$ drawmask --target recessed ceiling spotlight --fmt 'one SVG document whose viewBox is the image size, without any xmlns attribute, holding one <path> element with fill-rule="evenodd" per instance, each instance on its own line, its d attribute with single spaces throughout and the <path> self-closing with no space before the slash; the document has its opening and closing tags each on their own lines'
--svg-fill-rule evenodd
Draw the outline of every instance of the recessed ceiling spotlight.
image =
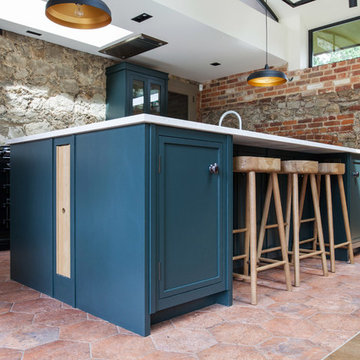
<svg viewBox="0 0 360 360">
<path fill-rule="evenodd" d="M 222 64 L 218 62 L 214 62 L 209 65 L 215 66 L 219 66 Z"/>
<path fill-rule="evenodd" d="M 357 5 L 357 0 L 349 0 L 349 6 L 350 8 L 355 7 L 357 7 L 358 3 Z"/>
<path fill-rule="evenodd" d="M 32 35 L 41 36 L 43 35 L 40 33 L 29 30 L 27 30 L 26 33 L 28 33 Z"/>
<path fill-rule="evenodd" d="M 140 23 L 153 17 L 153 16 L 146 13 L 143 13 L 131 19 L 132 20 L 136 22 Z"/>
</svg>

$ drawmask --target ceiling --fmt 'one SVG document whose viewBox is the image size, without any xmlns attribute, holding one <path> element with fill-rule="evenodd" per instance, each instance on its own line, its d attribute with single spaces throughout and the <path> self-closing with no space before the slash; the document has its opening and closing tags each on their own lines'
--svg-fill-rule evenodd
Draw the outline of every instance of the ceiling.
<svg viewBox="0 0 360 360">
<path fill-rule="evenodd" d="M 193 16 L 190 7 L 188 13 L 174 9 L 164 5 L 165 1 L 148 0 L 126 1 L 112 0 L 104 0 L 112 12 L 113 19 L 112 24 L 119 26 L 136 34 L 143 33 L 167 42 L 167 45 L 133 57 L 127 60 L 132 62 L 144 65 L 185 78 L 201 82 L 237 73 L 253 70 L 263 67 L 265 62 L 264 46 L 254 46 L 254 42 L 247 41 L 251 30 L 251 36 L 257 36 L 263 42 L 264 35 L 263 26 L 254 32 L 253 27 L 248 33 L 244 31 L 239 35 L 233 36 L 228 32 L 221 31 L 218 24 L 225 23 L 229 19 L 220 17 L 209 21 L 200 21 Z M 330 0 L 333 6 L 329 7 L 329 0 L 317 0 L 297 8 L 292 8 L 279 0 L 268 0 L 268 4 L 274 11 L 278 17 L 281 25 L 283 19 L 287 17 L 301 16 L 306 29 L 312 28 L 359 15 L 359 8 L 348 9 L 348 0 Z M 17 23 L 16 19 L 10 21 L 1 18 L 4 9 L 10 5 L 14 6 L 14 0 L 0 0 L 0 28 L 33 37 L 97 55 L 104 56 L 98 52 L 101 47 L 91 45 L 62 36 L 43 29 L 39 31 L 35 25 L 31 28 Z M 269 60 L 270 65 L 277 66 L 287 62 L 284 56 L 270 55 Z M 150 14 L 152 18 L 142 23 L 136 23 L 130 19 L 144 12 Z M 240 5 L 248 7 L 249 3 L 254 2 L 253 8 L 257 7 L 257 0 L 237 0 L 244 3 Z M 232 2 L 234 5 L 234 0 L 226 0 L 226 2 L 216 2 L 216 6 L 223 6 Z M 40 37 L 26 33 L 27 29 L 41 33 Z M 236 15 L 240 25 L 246 20 L 240 17 L 245 15 L 240 13 Z M 42 0 L 26 0 L 27 4 L 36 3 Z M 20 13 L 24 10 L 19 5 L 16 12 Z M 210 66 L 214 62 L 220 62 L 220 66 Z M 262 21 L 263 15 L 256 18 Z M 206 8 L 201 10 L 206 15 Z M 258 12 L 259 8 L 251 11 Z M 41 4 L 45 9 L 45 2 Z"/>
</svg>

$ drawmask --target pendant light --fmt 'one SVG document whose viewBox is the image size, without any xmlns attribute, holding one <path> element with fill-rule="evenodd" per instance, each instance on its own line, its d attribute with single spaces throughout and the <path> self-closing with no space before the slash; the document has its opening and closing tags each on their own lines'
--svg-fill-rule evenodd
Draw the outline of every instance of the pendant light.
<svg viewBox="0 0 360 360">
<path fill-rule="evenodd" d="M 287 77 L 284 72 L 269 69 L 268 60 L 268 20 L 267 7 L 265 7 L 266 27 L 266 64 L 264 69 L 253 73 L 248 76 L 247 81 L 249 85 L 260 87 L 267 87 L 280 85 L 285 83 L 288 81 Z M 267 5 L 267 0 L 266 3 Z"/>
<path fill-rule="evenodd" d="M 72 28 L 81 29 L 95 29 L 106 26 L 111 23 L 111 12 L 107 5 L 102 0 L 48 0 L 46 6 L 46 16 L 52 21 L 60 25 Z"/>
</svg>

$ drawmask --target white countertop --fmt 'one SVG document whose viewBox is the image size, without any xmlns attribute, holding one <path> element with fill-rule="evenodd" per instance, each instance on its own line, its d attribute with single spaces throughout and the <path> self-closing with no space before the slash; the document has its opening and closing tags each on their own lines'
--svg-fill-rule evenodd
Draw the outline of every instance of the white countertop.
<svg viewBox="0 0 360 360">
<path fill-rule="evenodd" d="M 74 127 L 45 133 L 12 139 L 8 143 L 9 145 L 71 135 L 127 126 L 146 123 L 207 132 L 232 135 L 234 144 L 276 149 L 301 152 L 322 154 L 331 153 L 347 153 L 360 154 L 360 149 L 332 145 L 272 135 L 257 132 L 242 130 L 195 122 L 147 114 L 142 114 L 90 124 L 78 127 Z"/>
</svg>

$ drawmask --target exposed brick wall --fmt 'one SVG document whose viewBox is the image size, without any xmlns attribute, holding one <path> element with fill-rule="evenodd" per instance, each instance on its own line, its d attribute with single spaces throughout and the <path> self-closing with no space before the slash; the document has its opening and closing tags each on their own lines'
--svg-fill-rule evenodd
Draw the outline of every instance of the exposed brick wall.
<svg viewBox="0 0 360 360">
<path fill-rule="evenodd" d="M 243 119 L 243 129 L 252 130 L 284 136 L 317 141 L 354 147 L 360 147 L 360 58 L 306 69 L 287 72 L 289 78 L 293 77 L 293 81 L 281 86 L 266 88 L 259 88 L 250 86 L 245 82 L 249 73 L 236 74 L 225 78 L 221 78 L 204 84 L 204 88 L 200 96 L 200 121 L 217 124 L 222 113 L 227 110 L 237 110 Z M 228 126 L 235 126 L 236 120 L 229 117 Z"/>
</svg>

